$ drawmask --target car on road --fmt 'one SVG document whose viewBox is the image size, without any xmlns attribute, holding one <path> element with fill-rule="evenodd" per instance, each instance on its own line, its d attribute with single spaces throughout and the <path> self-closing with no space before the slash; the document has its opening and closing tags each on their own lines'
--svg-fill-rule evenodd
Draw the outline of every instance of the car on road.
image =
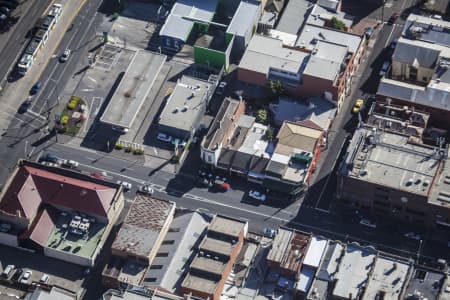
<svg viewBox="0 0 450 300">
<path fill-rule="evenodd" d="M 398 40 L 399 39 L 395 39 L 390 43 L 389 47 L 391 50 L 395 50 Z"/>
<path fill-rule="evenodd" d="M 419 234 L 413 232 L 409 232 L 404 235 L 407 238 L 418 240 L 421 240 L 421 238 Z"/>
<path fill-rule="evenodd" d="M 370 39 L 373 34 L 374 30 L 374 28 L 372 27 L 368 27 L 367 29 L 366 27 L 365 35 L 366 39 Z"/>
<path fill-rule="evenodd" d="M 219 179 L 214 181 L 214 188 L 221 192 L 226 192 L 230 188 L 230 184 L 226 182 L 223 180 Z"/>
<path fill-rule="evenodd" d="M 384 76 L 387 72 L 388 71 L 390 66 L 390 62 L 389 61 L 385 61 L 383 64 L 379 73 L 380 76 Z"/>
<path fill-rule="evenodd" d="M 48 152 L 50 153 L 46 153 L 41 159 L 42 161 L 46 161 L 54 163 L 58 163 L 59 159 L 58 158 L 55 154 Z"/>
<path fill-rule="evenodd" d="M 79 162 L 72 160 L 67 160 L 65 159 L 61 161 L 61 165 L 64 167 L 73 168 L 77 168 L 79 166 Z"/>
<path fill-rule="evenodd" d="M 91 175 L 89 176 L 102 180 L 106 180 L 107 174 L 106 172 L 100 172 L 102 173 L 94 172 L 89 174 Z"/>
<path fill-rule="evenodd" d="M 20 106 L 17 113 L 22 114 L 28 111 L 29 107 L 31 106 L 32 100 L 30 99 L 26 99 Z"/>
<path fill-rule="evenodd" d="M 49 279 L 49 275 L 44 273 L 44 275 L 43 273 L 40 279 L 40 282 L 47 284 Z"/>
<path fill-rule="evenodd" d="M 395 12 L 395 14 L 394 12 L 388 20 L 388 24 L 392 24 L 391 25 L 395 23 L 399 16 L 399 13 Z"/>
<path fill-rule="evenodd" d="M 14 274 L 11 279 L 14 281 L 19 281 L 19 280 L 23 273 L 23 269 L 19 268 L 18 268 Z"/>
<path fill-rule="evenodd" d="M 62 62 L 66 62 L 69 58 L 70 57 L 71 51 L 70 49 L 65 49 L 63 53 L 60 58 L 61 63 Z"/>
<path fill-rule="evenodd" d="M 362 99 L 357 99 L 352 109 L 352 113 L 355 114 L 360 113 L 361 111 L 364 107 L 364 100 Z"/>
<path fill-rule="evenodd" d="M 36 82 L 30 90 L 30 95 L 34 95 L 35 94 L 39 91 L 42 86 L 42 83 L 41 82 L 37 82 L 37 84 Z"/>
<path fill-rule="evenodd" d="M 362 218 L 360 221 L 360 224 L 368 227 L 375 228 L 377 227 L 375 222 L 373 222 L 370 220 L 366 218 Z"/>
<path fill-rule="evenodd" d="M 172 137 L 166 134 L 162 133 L 158 133 L 157 138 L 159 140 L 166 142 L 170 142 L 172 141 Z"/>
<path fill-rule="evenodd" d="M 15 265 L 11 265 L 13 264 L 9 265 L 4 269 L 2 273 L 2 277 L 6 278 L 10 278 L 9 277 L 15 268 Z"/>
<path fill-rule="evenodd" d="M 217 95 L 223 95 L 225 92 L 227 85 L 228 84 L 224 81 L 222 81 L 218 86 L 216 91 Z"/>
<path fill-rule="evenodd" d="M 266 195 L 258 191 L 254 190 L 250 190 L 248 193 L 248 196 L 251 198 L 256 199 L 254 200 L 265 201 L 266 199 Z"/>
<path fill-rule="evenodd" d="M 263 235 L 270 238 L 274 238 L 276 235 L 277 231 L 275 229 L 269 228 L 263 228 L 262 231 Z"/>
<path fill-rule="evenodd" d="M 25 284 L 27 284 L 29 281 L 31 277 L 32 273 L 32 272 L 33 271 L 29 270 L 25 272 L 20 280 L 20 283 Z"/>
<path fill-rule="evenodd" d="M 128 128 L 117 126 L 112 126 L 112 130 L 121 133 L 119 134 L 124 134 L 128 132 L 129 130 Z"/>
<path fill-rule="evenodd" d="M 45 166 L 55 167 L 59 167 L 60 166 L 56 163 L 51 162 L 47 161 L 42 161 L 41 164 Z"/>
<path fill-rule="evenodd" d="M 128 182 L 119 180 L 118 182 L 117 180 L 117 184 L 118 184 L 123 186 L 125 191 L 127 191 L 131 189 L 132 188 L 132 184 Z"/>
<path fill-rule="evenodd" d="M 146 194 L 152 195 L 154 192 L 153 188 L 152 188 L 148 185 L 144 185 L 139 187 L 139 192 Z"/>
</svg>

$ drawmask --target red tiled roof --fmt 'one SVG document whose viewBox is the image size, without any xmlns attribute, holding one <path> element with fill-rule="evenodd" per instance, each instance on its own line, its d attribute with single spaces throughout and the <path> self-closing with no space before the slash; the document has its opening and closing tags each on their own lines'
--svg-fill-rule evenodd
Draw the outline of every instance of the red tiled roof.
<svg viewBox="0 0 450 300">
<path fill-rule="evenodd" d="M 54 225 L 56 217 L 52 214 L 46 209 L 44 209 L 38 221 L 34 227 L 32 232 L 29 238 L 40 245 L 44 247 L 46 246 L 49 236 L 53 229 L 55 225 Z"/>
<path fill-rule="evenodd" d="M 19 170 L 14 178 L 0 203 L 0 211 L 14 215 L 20 215 L 29 219 L 33 219 L 41 203 L 47 203 L 58 207 L 62 207 L 95 215 L 106 216 L 116 191 L 116 189 L 103 185 L 54 173 L 41 169 L 29 166 L 22 166 Z"/>
</svg>

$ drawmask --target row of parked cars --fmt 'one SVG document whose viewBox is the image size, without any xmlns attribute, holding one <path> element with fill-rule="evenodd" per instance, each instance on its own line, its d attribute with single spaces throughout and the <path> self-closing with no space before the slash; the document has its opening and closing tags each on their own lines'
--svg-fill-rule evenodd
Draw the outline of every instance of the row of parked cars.
<svg viewBox="0 0 450 300">
<path fill-rule="evenodd" d="M 4 279 L 10 280 L 24 284 L 29 284 L 30 280 L 31 280 L 32 272 L 31 270 L 25 270 L 21 268 L 16 268 L 16 266 L 11 264 L 10 263 L 3 271 L 1 275 Z M 49 275 L 44 273 L 41 277 L 39 281 L 41 283 L 47 284 L 49 280 Z"/>
</svg>

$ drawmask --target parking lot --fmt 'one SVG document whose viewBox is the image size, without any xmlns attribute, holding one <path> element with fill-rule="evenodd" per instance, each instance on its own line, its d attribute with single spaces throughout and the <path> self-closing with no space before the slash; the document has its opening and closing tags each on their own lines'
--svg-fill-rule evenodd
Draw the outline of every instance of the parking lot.
<svg viewBox="0 0 450 300">
<path fill-rule="evenodd" d="M 84 268 L 47 257 L 42 254 L 31 252 L 1 245 L 0 246 L 0 253 L 2 253 L 0 261 L 0 267 L 1 273 L 9 265 L 14 265 L 15 269 L 22 268 L 24 273 L 29 270 L 32 272 L 29 283 L 38 282 L 44 273 L 49 275 L 48 284 L 57 286 L 76 292 L 81 292 L 84 278 Z M 0 286 L 0 294 L 13 294 L 22 297 L 25 293 L 25 289 L 20 290 L 17 285 L 8 284 L 8 281 L 2 280 Z M 14 276 L 15 271 L 10 273 L 10 279 Z M 20 254 L 21 255 L 17 255 L 19 250 Z"/>
</svg>

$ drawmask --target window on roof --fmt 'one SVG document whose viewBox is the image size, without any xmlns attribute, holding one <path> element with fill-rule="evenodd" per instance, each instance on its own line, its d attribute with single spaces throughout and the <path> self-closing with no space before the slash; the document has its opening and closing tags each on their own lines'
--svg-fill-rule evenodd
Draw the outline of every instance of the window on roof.
<svg viewBox="0 0 450 300">
<path fill-rule="evenodd" d="M 161 243 L 164 245 L 170 245 L 174 244 L 175 241 L 173 240 L 166 240 Z"/>
<path fill-rule="evenodd" d="M 152 269 L 162 269 L 163 267 L 163 265 L 153 265 L 149 268 Z"/>
<path fill-rule="evenodd" d="M 169 253 L 167 252 L 160 252 L 156 254 L 156 257 L 168 257 Z"/>
<path fill-rule="evenodd" d="M 180 230 L 180 228 L 169 228 L 169 230 L 167 231 L 172 232 L 179 232 Z"/>
</svg>

